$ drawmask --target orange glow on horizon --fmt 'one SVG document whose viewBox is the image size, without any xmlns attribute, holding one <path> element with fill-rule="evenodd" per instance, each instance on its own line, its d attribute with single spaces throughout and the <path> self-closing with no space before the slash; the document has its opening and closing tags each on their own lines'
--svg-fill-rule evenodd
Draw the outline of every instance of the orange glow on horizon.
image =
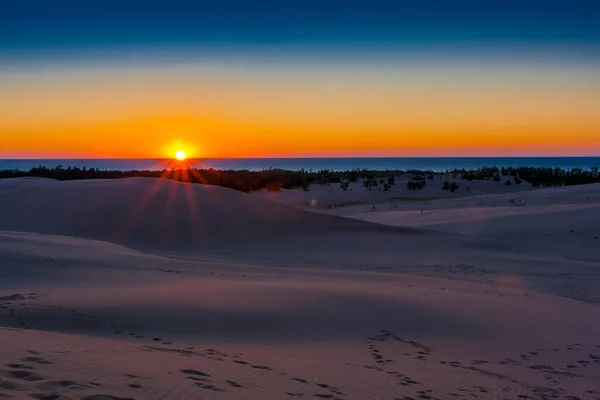
<svg viewBox="0 0 600 400">
<path fill-rule="evenodd" d="M 197 71 L 163 71 L 155 72 L 110 70 L 55 74 L 17 73 L 0 75 L 0 158 L 173 158 L 179 150 L 189 158 L 389 156 L 600 155 L 600 83 L 596 73 L 540 75 L 529 73 L 506 75 L 473 71 L 473 78 L 466 79 L 464 70 L 414 73 L 389 72 L 363 75 L 312 73 L 292 79 L 285 75 L 203 75 Z"/>
</svg>

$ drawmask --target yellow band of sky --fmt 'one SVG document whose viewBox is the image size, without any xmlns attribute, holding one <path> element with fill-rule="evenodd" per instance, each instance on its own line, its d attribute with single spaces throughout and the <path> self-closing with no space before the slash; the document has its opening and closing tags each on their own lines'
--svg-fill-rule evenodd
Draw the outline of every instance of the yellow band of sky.
<svg viewBox="0 0 600 400">
<path fill-rule="evenodd" d="M 39 69 L 0 72 L 0 157 L 171 157 L 180 147 L 193 157 L 379 156 L 540 154 L 591 155 L 600 153 L 600 73 L 590 69 L 543 66 L 508 68 L 491 65 L 456 64 L 443 66 L 421 65 L 375 65 L 358 68 L 257 68 L 203 66 L 200 62 L 184 65 L 164 65 L 159 68 L 122 66 L 66 68 L 49 71 Z"/>
</svg>

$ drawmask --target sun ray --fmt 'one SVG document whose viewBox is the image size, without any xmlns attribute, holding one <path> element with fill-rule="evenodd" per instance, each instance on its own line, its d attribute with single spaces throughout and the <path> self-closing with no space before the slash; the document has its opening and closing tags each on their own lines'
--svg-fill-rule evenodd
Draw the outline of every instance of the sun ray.
<svg viewBox="0 0 600 400">
<path fill-rule="evenodd" d="M 128 217 L 123 220 L 121 224 L 121 234 L 124 235 L 132 229 L 134 228 L 141 216 L 152 200 L 159 192 L 163 183 L 167 182 L 167 180 L 172 178 L 172 174 L 175 166 L 173 162 L 162 162 L 158 164 L 164 166 L 159 178 L 155 181 L 146 193 L 142 195 L 139 201 L 131 211 Z"/>
</svg>

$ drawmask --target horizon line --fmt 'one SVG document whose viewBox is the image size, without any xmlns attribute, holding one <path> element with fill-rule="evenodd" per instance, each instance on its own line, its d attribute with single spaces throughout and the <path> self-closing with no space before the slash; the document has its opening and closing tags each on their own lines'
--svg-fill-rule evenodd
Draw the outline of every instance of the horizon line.
<svg viewBox="0 0 600 400">
<path fill-rule="evenodd" d="M 503 155 L 490 155 L 456 156 L 345 156 L 285 157 L 192 157 L 188 157 L 185 161 L 210 160 L 244 160 L 279 159 L 283 160 L 298 159 L 375 159 L 414 159 L 419 158 L 424 159 L 447 158 L 467 159 L 472 158 L 600 158 L 600 154 L 596 155 Z M 176 160 L 172 157 L 59 157 L 37 158 L 28 157 L 20 158 L 11 158 L 0 158 L 0 161 L 9 161 L 21 160 L 25 161 L 46 160 L 139 160 Z"/>
</svg>

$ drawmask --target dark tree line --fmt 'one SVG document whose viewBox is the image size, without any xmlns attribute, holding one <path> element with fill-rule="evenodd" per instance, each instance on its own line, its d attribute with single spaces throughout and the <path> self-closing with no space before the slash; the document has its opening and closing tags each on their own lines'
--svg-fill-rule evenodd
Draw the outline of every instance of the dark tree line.
<svg viewBox="0 0 600 400">
<path fill-rule="evenodd" d="M 587 184 L 600 182 L 600 178 L 597 166 L 588 170 L 584 170 L 580 168 L 567 169 L 553 168 L 523 168 L 501 168 L 502 175 L 508 175 L 515 177 L 515 181 L 523 180 L 529 182 L 535 186 L 543 186 L 548 187 L 552 186 L 575 185 Z"/>
<path fill-rule="evenodd" d="M 17 170 L 0 170 L 0 178 L 37 177 L 55 179 L 60 181 L 90 179 L 116 179 L 140 177 L 170 179 L 185 182 L 198 183 L 221 186 L 245 192 L 266 189 L 273 191 L 303 187 L 306 191 L 311 184 L 323 184 L 340 183 L 344 181 L 355 182 L 359 179 L 384 179 L 393 182 L 396 173 L 401 175 L 402 171 L 373 171 L 356 169 L 348 171 L 333 171 L 329 170 L 311 171 L 301 170 L 295 171 L 276 169 L 269 169 L 260 171 L 200 169 L 193 168 L 179 169 L 121 171 L 117 170 L 103 170 L 92 168 L 63 167 L 49 168 L 40 165 L 27 171 Z"/>
<path fill-rule="evenodd" d="M 514 177 L 514 183 L 519 184 L 523 181 L 529 182 L 535 187 L 544 187 L 589 184 L 600 182 L 600 175 L 598 171 L 598 167 L 593 167 L 589 169 L 574 168 L 572 169 L 550 168 L 524 167 L 511 167 L 507 168 L 489 167 L 473 170 L 454 170 L 453 173 L 460 173 L 467 181 L 492 179 L 497 182 L 501 181 L 501 176 L 509 176 Z"/>
<path fill-rule="evenodd" d="M 451 174 L 469 180 L 492 180 L 500 182 L 500 176 L 513 176 L 516 184 L 523 180 L 537 186 L 556 186 L 600 183 L 600 175 L 596 167 L 586 170 L 581 169 L 537 168 L 526 167 L 510 168 L 487 167 L 474 170 L 452 170 L 441 174 L 430 171 L 419 171 L 415 170 L 403 171 L 354 169 L 347 171 L 322 170 L 318 171 L 269 169 L 260 171 L 200 169 L 193 168 L 179 169 L 121 171 L 115 170 L 103 170 L 92 168 L 62 167 L 50 168 L 41 165 L 27 171 L 19 170 L 0 170 L 0 178 L 36 177 L 49 178 L 63 181 L 87 179 L 117 179 L 138 177 L 170 179 L 180 181 L 221 186 L 245 192 L 266 189 L 273 191 L 282 189 L 303 188 L 308 191 L 311 184 L 339 184 L 344 185 L 361 179 L 367 188 L 381 186 L 386 190 L 394 185 L 396 176 L 408 174 L 412 177 L 410 189 L 417 190 L 424 186 L 425 176 L 429 181 L 436 175 Z"/>
</svg>

